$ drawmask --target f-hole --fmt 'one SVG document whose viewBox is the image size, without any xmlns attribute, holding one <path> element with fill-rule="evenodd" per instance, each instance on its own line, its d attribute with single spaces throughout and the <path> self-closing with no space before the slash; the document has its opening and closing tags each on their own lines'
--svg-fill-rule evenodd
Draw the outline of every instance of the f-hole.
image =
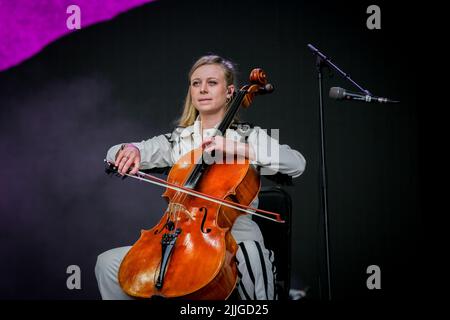
<svg viewBox="0 0 450 320">
<path fill-rule="evenodd" d="M 168 216 L 165 223 L 161 228 L 160 230 L 155 230 L 154 233 L 155 235 L 161 233 L 166 227 L 169 230 L 171 230 L 169 224 L 169 222 L 172 222 L 173 225 L 173 223 L 174 222 L 170 221 L 170 217 Z"/>
<path fill-rule="evenodd" d="M 209 228 L 207 228 L 205 232 L 204 227 L 204 225 L 206 220 L 207 214 L 207 209 L 206 207 L 202 207 L 198 210 L 201 212 L 204 211 L 203 219 L 202 220 L 201 229 L 202 233 L 207 233 L 211 232 L 211 229 Z"/>
</svg>

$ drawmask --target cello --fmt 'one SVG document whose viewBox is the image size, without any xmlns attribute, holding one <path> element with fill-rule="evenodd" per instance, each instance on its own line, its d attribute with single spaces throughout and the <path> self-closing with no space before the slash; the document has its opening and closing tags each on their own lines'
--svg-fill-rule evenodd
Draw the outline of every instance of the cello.
<svg viewBox="0 0 450 320">
<path fill-rule="evenodd" d="M 128 295 L 141 298 L 150 298 L 156 296 L 167 298 L 178 298 L 194 300 L 222 300 L 229 298 L 237 283 L 238 275 L 235 257 L 238 247 L 230 231 L 234 222 L 243 212 L 254 214 L 261 213 L 275 215 L 276 219 L 269 219 L 279 222 L 283 222 L 278 214 L 250 207 L 249 206 L 258 195 L 260 188 L 260 175 L 247 159 L 232 164 L 224 163 L 208 164 L 207 158 L 214 157 L 214 151 L 208 155 L 201 147 L 192 150 L 181 157 L 173 166 L 169 173 L 166 181 L 151 176 L 140 171 L 135 175 L 128 176 L 167 187 L 162 196 L 168 201 L 168 207 L 160 220 L 151 230 L 142 230 L 140 237 L 125 256 L 120 266 L 118 277 L 120 286 Z M 273 92 L 273 86 L 267 82 L 266 73 L 261 69 L 253 69 L 250 75 L 250 84 L 245 85 L 235 94 L 227 111 L 218 128 L 218 133 L 225 133 L 230 126 L 240 106 L 249 107 L 255 95 Z M 108 162 L 107 173 L 117 172 L 117 168 Z"/>
</svg>

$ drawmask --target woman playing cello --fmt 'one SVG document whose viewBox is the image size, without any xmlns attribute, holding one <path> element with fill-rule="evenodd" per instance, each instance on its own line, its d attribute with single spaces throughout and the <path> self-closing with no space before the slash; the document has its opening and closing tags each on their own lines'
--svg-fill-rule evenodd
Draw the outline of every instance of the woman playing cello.
<svg viewBox="0 0 450 320">
<path fill-rule="evenodd" d="M 205 152 L 215 152 L 219 154 L 246 157 L 254 166 L 275 172 L 280 172 L 296 178 L 301 175 L 305 168 L 305 159 L 300 153 L 286 145 L 280 145 L 261 128 L 237 123 L 228 129 L 224 136 L 215 135 L 217 127 L 224 117 L 235 92 L 235 67 L 231 62 L 217 55 L 206 55 L 197 60 L 192 67 L 189 74 L 189 86 L 182 115 L 177 128 L 170 133 L 161 135 L 136 143 L 125 143 L 112 146 L 107 153 L 107 160 L 115 165 L 119 174 L 136 174 L 138 170 L 162 167 L 172 167 L 180 157 L 195 148 L 202 147 Z M 265 248 L 262 234 L 258 226 L 252 219 L 250 214 L 242 214 L 234 222 L 231 233 L 238 246 L 236 254 L 236 261 L 238 273 L 237 291 L 240 298 L 246 300 L 276 300 L 275 285 L 276 272 L 273 267 L 274 253 Z M 127 246 L 106 251 L 98 256 L 95 272 L 102 299 L 133 299 L 124 292 L 119 284 L 118 273 L 122 261 L 131 247 Z M 267 155 L 267 141 L 278 150 L 278 157 Z M 249 205 L 257 209 L 258 197 Z"/>
</svg>

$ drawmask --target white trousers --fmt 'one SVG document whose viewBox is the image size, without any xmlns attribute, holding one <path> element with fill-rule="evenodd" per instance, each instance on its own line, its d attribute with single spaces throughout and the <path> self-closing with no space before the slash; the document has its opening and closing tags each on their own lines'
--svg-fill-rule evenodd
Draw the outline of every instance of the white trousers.
<svg viewBox="0 0 450 320">
<path fill-rule="evenodd" d="M 260 230 L 257 224 L 253 221 L 249 215 L 241 215 L 235 222 L 231 230 L 232 235 L 238 244 L 238 248 L 236 256 L 238 272 L 238 283 L 237 288 L 239 296 L 242 300 L 273 300 L 277 299 L 277 295 L 275 291 L 276 271 L 273 251 L 266 249 L 264 245 L 264 241 Z M 132 298 L 123 292 L 118 282 L 118 271 L 121 263 L 126 253 L 130 250 L 131 246 L 126 246 L 109 250 L 103 253 L 98 256 L 95 271 L 99 289 L 102 299 L 115 300 Z"/>
<path fill-rule="evenodd" d="M 238 282 L 237 289 L 241 300 L 272 300 L 277 299 L 275 288 L 276 272 L 274 263 L 274 256 L 273 251 L 266 249 L 263 243 L 255 240 L 247 240 L 238 243 L 239 247 L 236 256 L 238 272 Z M 113 300 L 132 299 L 121 288 L 118 282 L 118 271 L 121 263 L 126 253 L 130 250 L 131 246 L 126 246 L 109 250 L 103 253 L 98 256 L 95 271 L 99 289 L 102 299 Z"/>
</svg>

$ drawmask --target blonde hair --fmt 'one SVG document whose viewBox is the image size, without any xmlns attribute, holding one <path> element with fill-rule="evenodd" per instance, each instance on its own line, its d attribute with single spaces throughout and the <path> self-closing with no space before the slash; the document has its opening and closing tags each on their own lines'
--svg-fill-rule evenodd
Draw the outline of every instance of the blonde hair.
<svg viewBox="0 0 450 320">
<path fill-rule="evenodd" d="M 198 113 L 192 102 L 190 91 L 190 81 L 191 77 L 195 70 L 204 65 L 216 64 L 221 66 L 224 71 L 224 74 L 227 86 L 234 84 L 235 86 L 236 76 L 236 68 L 234 64 L 230 61 L 223 58 L 217 55 L 207 55 L 199 58 L 194 64 L 189 72 L 188 77 L 189 85 L 186 97 L 184 102 L 184 106 L 182 114 L 178 121 L 178 125 L 182 127 L 187 127 L 192 125 L 197 117 Z"/>
</svg>

